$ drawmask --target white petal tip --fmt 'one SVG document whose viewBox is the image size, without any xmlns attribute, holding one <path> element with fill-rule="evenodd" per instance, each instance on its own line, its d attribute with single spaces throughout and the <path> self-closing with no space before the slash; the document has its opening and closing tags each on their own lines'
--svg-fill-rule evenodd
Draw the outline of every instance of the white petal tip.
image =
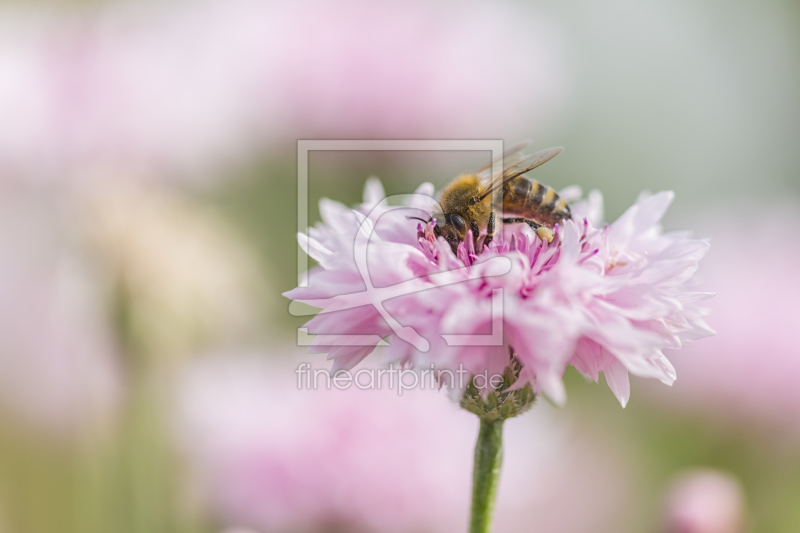
<svg viewBox="0 0 800 533">
<path fill-rule="evenodd" d="M 377 205 L 385 199 L 385 191 L 380 180 L 374 176 L 370 176 L 366 181 L 363 193 L 363 199 L 366 204 L 373 206 Z"/>
<path fill-rule="evenodd" d="M 552 384 L 543 390 L 544 393 L 550 401 L 554 404 L 559 407 L 563 407 L 566 405 L 567 397 L 565 389 L 563 383 L 559 380 L 558 382 Z"/>
</svg>

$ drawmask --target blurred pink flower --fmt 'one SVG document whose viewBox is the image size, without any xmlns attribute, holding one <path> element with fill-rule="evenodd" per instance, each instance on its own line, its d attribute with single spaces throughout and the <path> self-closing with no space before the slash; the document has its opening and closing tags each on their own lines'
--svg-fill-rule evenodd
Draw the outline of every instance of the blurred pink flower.
<svg viewBox="0 0 800 533">
<path fill-rule="evenodd" d="M 78 249 L 63 224 L 62 214 L 47 201 L 4 187 L 0 210 L 0 392 L 0 405 L 27 425 L 57 433 L 78 431 L 91 433 L 102 429 L 116 412 L 123 392 L 122 373 L 111 326 L 107 320 L 101 284 L 96 283 L 98 274 Z"/>
<path fill-rule="evenodd" d="M 668 192 L 642 197 L 615 222 L 602 229 L 595 228 L 601 204 L 599 195 L 575 205 L 573 220 L 566 222 L 549 245 L 523 224 L 508 225 L 482 253 L 476 254 L 470 239 L 454 255 L 444 240 L 436 241 L 430 226 L 414 228 L 417 222 L 407 219 L 408 210 L 388 210 L 380 201 L 384 194 L 376 182 L 366 188 L 365 204 L 354 211 L 326 199 L 321 205 L 323 223 L 298 238 L 303 247 L 321 266 L 311 273 L 309 286 L 291 290 L 285 295 L 323 310 L 306 325 L 311 334 L 325 334 L 314 341 L 311 352 L 326 353 L 335 361 L 333 371 L 352 368 L 367 356 L 376 345 L 349 346 L 346 335 L 374 335 L 375 339 L 390 337 L 389 359 L 418 366 L 456 369 L 461 365 L 471 373 L 502 374 L 511 348 L 523 364 L 521 378 L 559 404 L 566 400 L 562 377 L 568 363 L 596 381 L 600 371 L 624 408 L 630 396 L 628 372 L 672 384 L 676 374 L 661 349 L 681 347 L 685 342 L 711 334 L 697 303 L 710 295 L 691 290 L 698 263 L 708 249 L 708 243 L 681 233 L 662 233 L 659 222 L 674 197 Z M 503 339 L 488 347 L 472 341 L 463 347 L 450 344 L 443 334 L 487 335 L 487 330 L 502 327 Z M 493 314 L 493 289 L 502 288 L 502 314 Z M 423 184 L 410 208 L 422 209 L 418 199 L 432 193 L 432 187 Z M 364 269 L 373 286 L 389 290 L 365 290 Z M 403 325 L 392 327 L 390 318 Z"/>
<path fill-rule="evenodd" d="M 251 528 L 263 532 L 282 531 L 461 532 L 467 530 L 473 445 L 479 424 L 473 415 L 456 407 L 442 394 L 429 389 L 406 391 L 401 398 L 393 389 L 298 390 L 294 369 L 268 364 L 263 357 L 236 356 L 197 360 L 179 382 L 178 437 L 194 476 L 191 488 L 223 526 Z M 534 521 L 540 530 L 555 533 L 602 531 L 598 524 L 624 524 L 629 474 L 602 440 L 577 433 L 552 419 L 546 405 L 525 417 L 507 423 L 504 458 L 515 467 L 504 470 L 499 490 L 496 530 L 517 533 Z"/>
<path fill-rule="evenodd" d="M 108 165 L 206 174 L 211 166 L 252 155 L 267 146 L 293 149 L 297 137 L 497 137 L 541 127 L 558 114 L 566 94 L 565 59 L 558 29 L 538 12 L 514 3 L 392 2 L 376 4 L 363 0 L 335 3 L 313 0 L 288 3 L 247 0 L 203 0 L 189 3 L 114 4 L 81 9 L 9 6 L 0 9 L 0 162 L 7 170 L 63 177 L 70 168 L 84 172 Z"/>
<path fill-rule="evenodd" d="M 755 427 L 774 437 L 788 432 L 800 437 L 800 389 L 797 385 L 800 374 L 800 340 L 795 333 L 797 324 L 797 303 L 800 299 L 800 281 L 795 268 L 800 258 L 800 239 L 796 230 L 800 221 L 796 206 L 776 206 L 755 225 L 742 224 L 737 208 L 709 209 L 702 229 L 712 236 L 714 245 L 700 272 L 703 289 L 718 291 L 709 304 L 713 311 L 711 324 L 718 333 L 715 337 L 675 354 L 674 359 L 682 378 L 670 395 L 648 390 L 648 395 L 663 405 L 705 415 L 716 422 L 738 425 L 748 432 Z M 747 243 L 747 257 L 742 256 L 742 243 Z"/>
<path fill-rule="evenodd" d="M 731 475 L 712 470 L 697 470 L 685 474 L 674 481 L 668 492 L 665 504 L 665 520 L 664 529 L 666 533 L 739 533 L 745 531 L 745 501 L 741 484 Z"/>
</svg>

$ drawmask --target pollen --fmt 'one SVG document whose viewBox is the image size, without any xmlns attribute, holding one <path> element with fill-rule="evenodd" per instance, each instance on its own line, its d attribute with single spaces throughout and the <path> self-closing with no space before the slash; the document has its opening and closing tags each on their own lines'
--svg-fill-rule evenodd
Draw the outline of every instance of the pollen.
<svg viewBox="0 0 800 533">
<path fill-rule="evenodd" d="M 551 243 L 554 237 L 554 233 L 553 230 L 547 227 L 542 226 L 537 228 L 536 232 L 538 236 L 549 243 Z"/>
</svg>

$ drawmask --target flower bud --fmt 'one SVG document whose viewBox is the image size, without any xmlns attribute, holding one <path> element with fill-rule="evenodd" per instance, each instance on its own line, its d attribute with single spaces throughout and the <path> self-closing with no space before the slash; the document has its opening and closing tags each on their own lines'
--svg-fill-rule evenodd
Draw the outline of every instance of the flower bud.
<svg viewBox="0 0 800 533">
<path fill-rule="evenodd" d="M 729 474 L 712 470 L 696 470 L 683 475 L 675 480 L 668 491 L 665 504 L 665 523 L 664 532 L 669 533 L 739 533 L 745 530 L 745 500 L 743 491 L 738 480 Z"/>
</svg>

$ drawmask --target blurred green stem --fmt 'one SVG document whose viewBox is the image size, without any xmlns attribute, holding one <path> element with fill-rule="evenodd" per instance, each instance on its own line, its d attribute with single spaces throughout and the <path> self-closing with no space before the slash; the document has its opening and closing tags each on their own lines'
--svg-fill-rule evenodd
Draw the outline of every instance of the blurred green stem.
<svg viewBox="0 0 800 533">
<path fill-rule="evenodd" d="M 503 419 L 489 420 L 481 417 L 479 436 L 476 444 L 474 458 L 473 481 L 472 501 L 470 525 L 470 533 L 490 533 L 502 460 L 502 435 Z"/>
</svg>

